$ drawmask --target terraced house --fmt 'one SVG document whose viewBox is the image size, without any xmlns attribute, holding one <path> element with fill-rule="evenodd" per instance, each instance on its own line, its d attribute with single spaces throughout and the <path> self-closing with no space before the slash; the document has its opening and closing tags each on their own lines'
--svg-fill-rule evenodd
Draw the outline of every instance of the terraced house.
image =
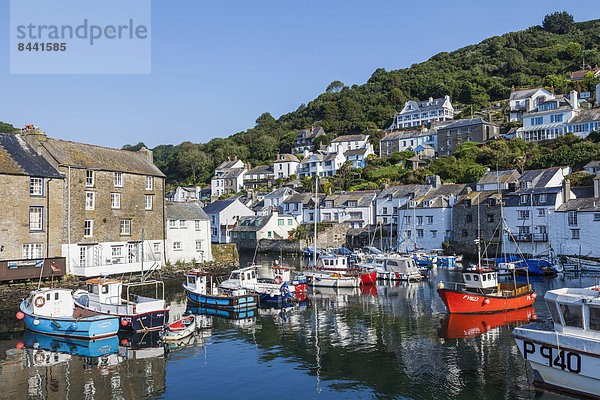
<svg viewBox="0 0 600 400">
<path fill-rule="evenodd" d="M 63 275 L 65 271 L 65 258 L 61 256 L 63 194 L 63 175 L 41 156 L 37 154 L 31 146 L 27 144 L 21 135 L 13 134 L 0 134 L 0 281 L 6 281 L 37 278 L 41 275 L 45 277 L 50 276 L 54 270 L 49 266 L 54 263 L 56 275 Z"/>
<path fill-rule="evenodd" d="M 164 175 L 153 163 L 152 151 L 142 148 L 139 153 L 50 138 L 42 131 L 30 128 L 22 133 L 28 143 L 65 177 L 61 198 L 63 204 L 62 223 L 64 227 L 61 254 L 67 258 L 67 271 L 79 276 L 97 276 L 104 273 L 115 274 L 160 268 L 164 259 L 165 222 L 164 189 Z"/>
</svg>

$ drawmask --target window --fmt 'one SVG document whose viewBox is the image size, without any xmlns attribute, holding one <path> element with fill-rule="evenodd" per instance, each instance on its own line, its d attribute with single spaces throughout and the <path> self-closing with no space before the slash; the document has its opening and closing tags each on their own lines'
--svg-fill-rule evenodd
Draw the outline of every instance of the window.
<svg viewBox="0 0 600 400">
<path fill-rule="evenodd" d="M 43 231 L 43 207 L 29 207 L 29 227 L 30 231 Z"/>
<path fill-rule="evenodd" d="M 521 220 L 528 220 L 530 215 L 529 212 L 529 210 L 518 210 L 518 219 Z"/>
<path fill-rule="evenodd" d="M 120 234 L 123 235 L 131 235 L 131 220 L 127 219 L 122 219 L 124 220 L 120 220 Z"/>
<path fill-rule="evenodd" d="M 309 220 L 312 221 L 314 220 L 314 213 L 309 213 Z"/>
<path fill-rule="evenodd" d="M 437 230 L 431 230 L 430 233 L 431 231 L 431 236 L 432 238 L 436 238 L 437 236 Z"/>
<path fill-rule="evenodd" d="M 186 221 L 184 220 L 179 220 L 179 227 L 181 228 L 185 228 L 186 225 Z"/>
<path fill-rule="evenodd" d="M 157 242 L 153 243 L 153 252 L 158 253 L 160 252 L 160 242 Z"/>
<path fill-rule="evenodd" d="M 580 229 L 571 229 L 571 238 L 576 240 L 580 239 Z"/>
<path fill-rule="evenodd" d="M 469 274 L 465 274 L 464 276 L 466 281 L 471 281 L 471 275 Z"/>
<path fill-rule="evenodd" d="M 282 218 L 279 218 L 278 221 L 278 226 L 283 226 L 285 222 L 286 221 Z M 330 217 L 330 214 L 329 215 Z"/>
<path fill-rule="evenodd" d="M 594 330 L 600 330 L 600 308 L 590 306 L 589 309 L 589 329 Z"/>
<path fill-rule="evenodd" d="M 569 326 L 583 328 L 582 310 L 581 306 L 562 304 L 560 304 L 560 309 L 562 313 L 564 321 L 566 326 Z"/>
<path fill-rule="evenodd" d="M 569 211 L 568 214 L 568 225 L 573 226 L 577 226 L 578 223 L 577 218 L 577 212 L 575 211 Z"/>
<path fill-rule="evenodd" d="M 202 250 L 202 241 L 200 240 L 196 240 L 195 242 L 195 246 L 196 252 L 201 252 Z"/>
<path fill-rule="evenodd" d="M 545 194 L 542 194 L 538 195 L 538 200 L 539 204 L 545 204 L 547 201 L 547 195 Z"/>
<path fill-rule="evenodd" d="M 595 214 L 594 212 L 594 219 L 592 220 L 596 221 L 600 221 L 600 213 L 596 212 Z"/>
<path fill-rule="evenodd" d="M 112 257 L 121 257 L 122 255 L 122 247 L 120 246 L 112 246 L 111 249 L 111 253 Z"/>
<path fill-rule="evenodd" d="M 531 118 L 531 125 L 533 126 L 537 125 L 541 125 L 543 122 L 543 117 L 534 117 L 536 118 Z"/>
<path fill-rule="evenodd" d="M 325 208 L 333 208 L 333 203 L 335 203 L 331 200 L 327 200 L 326 202 L 325 200 Z"/>
<path fill-rule="evenodd" d="M 487 214 L 486 219 L 487 222 L 494 222 L 494 215 L 492 214 Z"/>
<path fill-rule="evenodd" d="M 290 217 L 290 219 L 288 219 L 288 225 L 290 225 L 288 226 L 293 225 L 293 221 Z"/>
<path fill-rule="evenodd" d="M 412 231 L 408 230 L 406 232 L 406 236 L 407 238 L 411 238 L 412 234 Z"/>
<path fill-rule="evenodd" d="M 473 218 L 472 214 L 467 214 L 466 217 L 466 222 L 469 223 L 473 222 Z"/>
<path fill-rule="evenodd" d="M 555 123 L 562 122 L 563 120 L 563 115 L 561 114 L 554 114 L 550 116 L 550 123 Z"/>
<path fill-rule="evenodd" d="M 119 193 L 111 193 L 111 208 L 114 209 L 120 209 L 121 198 L 121 194 Z"/>
<path fill-rule="evenodd" d="M 350 219 L 357 220 L 363 219 L 362 218 L 362 212 L 350 212 L 349 215 L 350 215 Z"/>
<path fill-rule="evenodd" d="M 182 243 L 180 241 L 177 241 L 173 242 L 173 249 L 174 251 L 178 251 L 182 250 Z"/>
<path fill-rule="evenodd" d="M 521 204 L 527 204 L 529 201 L 529 195 L 522 195 L 521 194 L 520 199 Z M 523 183 L 524 182 L 520 183 L 523 184 Z"/>
<path fill-rule="evenodd" d="M 95 208 L 95 192 L 86 192 L 86 210 L 94 210 Z"/>
<path fill-rule="evenodd" d="M 145 210 L 152 210 L 153 206 L 153 195 L 145 195 Z"/>
<path fill-rule="evenodd" d="M 194 222 L 195 230 L 197 231 L 201 230 L 201 221 L 199 220 L 195 220 Z"/>
<path fill-rule="evenodd" d="M 22 255 L 24 260 L 25 259 L 33 259 L 42 258 L 43 256 L 43 247 L 42 243 L 25 243 L 22 247 L 23 251 Z"/>
<path fill-rule="evenodd" d="M 546 210 L 542 208 L 538 209 L 537 208 L 538 213 L 537 215 L 538 217 L 542 217 L 545 216 L 545 212 Z"/>
<path fill-rule="evenodd" d="M 146 190 L 153 190 L 153 177 L 151 176 L 146 176 Z"/>
<path fill-rule="evenodd" d="M 411 222 L 411 216 L 405 216 L 404 219 L 405 217 L 405 222 L 406 224 L 410 224 Z"/>
<path fill-rule="evenodd" d="M 87 263 L 87 250 L 85 246 L 81 246 L 80 249 L 79 259 L 80 263 L 80 267 L 85 267 Z M 97 290 L 97 286 L 94 285 L 94 291 L 96 292 Z"/>
<path fill-rule="evenodd" d="M 92 237 L 93 235 L 93 220 L 85 220 L 84 223 L 84 237 Z"/>
<path fill-rule="evenodd" d="M 426 217 L 427 219 L 427 224 L 429 225 L 433 224 L 434 218 L 433 216 L 428 216 Z"/>
<path fill-rule="evenodd" d="M 418 238 L 422 238 L 424 235 L 424 230 L 422 229 L 417 229 L 417 236 Z"/>
<path fill-rule="evenodd" d="M 123 177 L 121 172 L 114 172 L 113 175 L 113 181 L 114 187 L 122 187 L 123 185 Z"/>
<path fill-rule="evenodd" d="M 268 238 L 271 238 L 272 236 L 272 231 L 268 231 Z"/>
<path fill-rule="evenodd" d="M 174 220 L 168 220 L 168 227 L 171 228 L 176 228 L 176 221 Z"/>
<path fill-rule="evenodd" d="M 348 207 L 357 207 L 357 201 L 355 200 L 349 200 L 348 203 Z"/>
<path fill-rule="evenodd" d="M 94 171 L 92 170 L 86 170 L 86 179 L 85 186 L 89 187 L 93 187 L 94 185 Z"/>
<path fill-rule="evenodd" d="M 417 225 L 422 225 L 423 223 L 423 216 L 418 216 L 417 215 L 416 220 Z"/>
<path fill-rule="evenodd" d="M 30 195 L 33 196 L 42 196 L 43 194 L 43 178 L 30 177 Z"/>
<path fill-rule="evenodd" d="M 388 211 L 387 207 L 383 207 L 382 209 L 382 213 L 383 215 L 387 215 Z"/>
</svg>

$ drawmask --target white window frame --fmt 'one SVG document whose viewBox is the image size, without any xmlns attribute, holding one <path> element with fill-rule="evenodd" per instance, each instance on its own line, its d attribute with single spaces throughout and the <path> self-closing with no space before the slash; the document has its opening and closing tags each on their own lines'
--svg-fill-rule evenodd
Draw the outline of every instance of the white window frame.
<svg viewBox="0 0 600 400">
<path fill-rule="evenodd" d="M 95 192 L 86 191 L 85 194 L 85 209 L 88 210 L 94 210 L 95 208 Z"/>
<path fill-rule="evenodd" d="M 154 242 L 153 245 L 153 252 L 156 253 L 160 253 L 160 244 L 162 243 L 158 242 Z"/>
<path fill-rule="evenodd" d="M 95 172 L 92 170 L 86 170 L 85 186 L 88 187 L 92 187 L 94 186 L 95 178 Z"/>
<path fill-rule="evenodd" d="M 93 233 L 94 221 L 93 219 L 88 219 L 84 221 L 84 237 L 93 237 L 94 231 Z"/>
<path fill-rule="evenodd" d="M 196 240 L 195 242 L 195 246 L 196 252 L 201 252 L 202 250 L 202 240 Z"/>
<path fill-rule="evenodd" d="M 121 172 L 114 172 L 113 175 L 113 183 L 114 187 L 123 187 L 123 173 Z"/>
<path fill-rule="evenodd" d="M 131 220 L 129 219 L 121 219 L 120 222 L 120 235 L 123 236 L 130 236 L 131 234 Z"/>
<path fill-rule="evenodd" d="M 22 258 L 25 259 L 36 259 L 43 258 L 43 243 L 24 243 L 22 246 Z"/>
<path fill-rule="evenodd" d="M 174 241 L 173 244 L 173 251 L 181 251 L 182 249 L 182 242 L 180 241 Z"/>
<path fill-rule="evenodd" d="M 571 239 L 574 240 L 579 240 L 580 238 L 580 229 L 571 229 Z"/>
<path fill-rule="evenodd" d="M 176 220 L 170 219 L 168 221 L 168 228 L 174 228 L 178 227 L 176 225 Z"/>
<path fill-rule="evenodd" d="M 153 190 L 153 177 L 151 176 L 146 176 L 146 182 L 145 189 L 148 190 Z"/>
<path fill-rule="evenodd" d="M 44 223 L 43 225 L 44 213 L 44 207 L 29 207 L 29 231 L 43 231 Z"/>
<path fill-rule="evenodd" d="M 152 210 L 153 208 L 153 195 L 145 195 L 145 210 Z"/>
<path fill-rule="evenodd" d="M 111 193 L 111 208 L 114 209 L 120 209 L 121 207 L 121 193 Z"/>
<path fill-rule="evenodd" d="M 44 195 L 43 190 L 43 178 L 37 177 L 30 177 L 30 195 L 33 196 L 42 196 Z"/>
<path fill-rule="evenodd" d="M 179 228 L 186 228 L 186 220 L 179 220 Z"/>
<path fill-rule="evenodd" d="M 200 231 L 202 229 L 201 226 L 201 220 L 196 220 L 194 221 L 195 225 L 195 229 L 196 231 Z"/>
<path fill-rule="evenodd" d="M 111 246 L 111 257 L 115 258 L 119 258 L 123 256 L 122 253 L 122 246 Z"/>
</svg>

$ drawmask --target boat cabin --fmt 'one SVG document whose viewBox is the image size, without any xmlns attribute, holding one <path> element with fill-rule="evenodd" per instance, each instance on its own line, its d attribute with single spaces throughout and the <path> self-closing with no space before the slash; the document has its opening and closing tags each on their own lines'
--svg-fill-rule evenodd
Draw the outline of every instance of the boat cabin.
<svg viewBox="0 0 600 400">
<path fill-rule="evenodd" d="M 69 317 L 73 315 L 74 303 L 71 290 L 65 289 L 58 289 L 51 288 L 32 291 L 27 299 L 27 307 L 32 313 L 40 316 L 53 317 L 58 317 L 62 316 Z"/>
<path fill-rule="evenodd" d="M 600 288 L 596 287 L 588 288 L 564 288 L 551 290 L 546 293 L 544 298 L 554 323 L 555 332 L 576 333 L 574 334 L 600 339 Z"/>
<path fill-rule="evenodd" d="M 347 257 L 339 255 L 322 255 L 318 261 L 317 268 L 324 269 L 347 269 Z"/>
<path fill-rule="evenodd" d="M 217 291 L 215 283 L 214 284 L 216 274 L 215 273 L 196 270 L 192 270 L 186 274 L 186 281 L 185 285 L 192 291 L 195 293 L 200 294 L 216 295 Z"/>
<path fill-rule="evenodd" d="M 139 314 L 152 311 L 166 309 L 166 304 L 164 297 L 164 285 L 162 281 L 151 280 L 140 282 L 136 282 L 124 283 L 123 281 L 114 279 L 101 277 L 101 278 L 90 279 L 86 281 L 87 295 L 80 298 L 81 303 L 85 306 L 100 312 L 114 314 L 135 313 Z M 143 287 L 147 288 L 154 287 L 155 291 L 155 297 L 153 298 L 134 294 L 131 289 Z M 163 292 L 159 298 L 159 290 Z M 123 291 L 125 288 L 125 297 L 123 297 Z"/>
<path fill-rule="evenodd" d="M 257 282 L 257 277 L 256 270 L 254 266 L 250 266 L 232 271 L 227 281 L 232 281 L 230 282 L 238 281 L 241 287 L 249 282 Z"/>
<path fill-rule="evenodd" d="M 96 298 L 99 303 L 105 304 L 118 305 L 122 303 L 122 290 L 123 282 L 119 280 L 104 278 L 99 278 L 95 279 L 86 280 L 86 288 L 89 295 Z"/>
<path fill-rule="evenodd" d="M 462 273 L 463 281 L 467 287 L 471 288 L 486 289 L 494 289 L 498 287 L 498 283 L 497 272 L 489 269 L 470 269 Z"/>
</svg>

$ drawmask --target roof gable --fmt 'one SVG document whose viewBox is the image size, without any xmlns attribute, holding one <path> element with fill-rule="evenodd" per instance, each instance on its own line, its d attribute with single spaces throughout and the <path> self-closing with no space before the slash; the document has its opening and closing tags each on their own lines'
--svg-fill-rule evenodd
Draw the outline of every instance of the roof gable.
<svg viewBox="0 0 600 400">
<path fill-rule="evenodd" d="M 40 177 L 54 177 L 59 178 L 63 176 L 44 158 L 40 155 L 23 139 L 21 135 L 0 133 L 0 173 L 18 175 L 26 175 Z"/>
</svg>

